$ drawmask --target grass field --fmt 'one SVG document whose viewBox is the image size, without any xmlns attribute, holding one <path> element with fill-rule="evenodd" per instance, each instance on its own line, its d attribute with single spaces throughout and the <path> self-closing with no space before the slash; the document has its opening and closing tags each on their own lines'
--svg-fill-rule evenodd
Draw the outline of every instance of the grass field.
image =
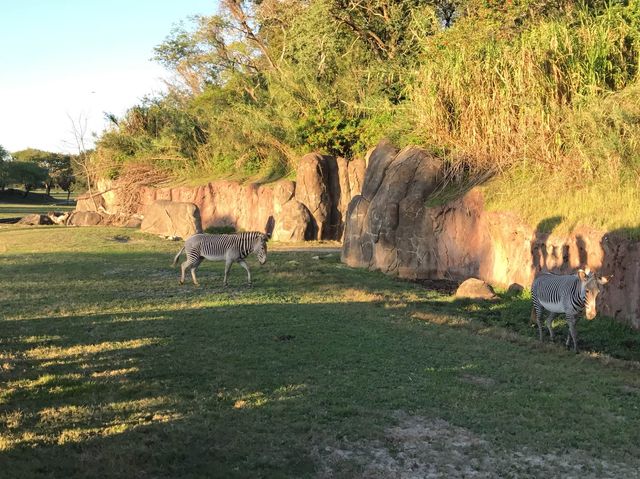
<svg viewBox="0 0 640 479">
<path fill-rule="evenodd" d="M 127 477 L 312 478 L 535 477 L 638 477 L 640 465 L 640 368 L 637 362 L 615 358 L 638 359 L 638 336 L 606 319 L 577 324 L 585 352 L 575 356 L 559 345 L 540 344 L 529 324 L 528 298 L 502 295 L 500 301 L 490 304 L 453 301 L 449 296 L 376 273 L 346 268 L 335 253 L 289 252 L 273 247 L 265 266 L 250 258 L 255 286 L 247 289 L 243 269 L 233 267 L 228 288 L 222 288 L 222 263 L 204 263 L 199 272 L 202 287 L 178 286 L 178 271 L 169 266 L 180 245 L 127 229 L 0 226 L 0 477 Z"/>
<path fill-rule="evenodd" d="M 68 203 L 66 192 L 52 190 L 50 198 L 47 198 L 44 194 L 44 190 L 37 190 L 28 194 L 25 198 L 5 195 L 0 192 L 0 218 L 23 217 L 27 215 L 36 213 L 45 214 L 52 210 L 64 212 L 69 211 L 73 211 L 75 207 L 75 194 L 72 195 Z"/>
</svg>

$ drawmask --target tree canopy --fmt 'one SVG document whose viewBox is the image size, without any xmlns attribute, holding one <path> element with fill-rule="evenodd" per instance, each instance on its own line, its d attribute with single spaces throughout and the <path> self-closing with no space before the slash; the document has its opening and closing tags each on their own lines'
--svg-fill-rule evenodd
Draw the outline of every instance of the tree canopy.
<svg viewBox="0 0 640 479">
<path fill-rule="evenodd" d="M 75 181 L 72 166 L 71 155 L 44 151 L 36 149 L 30 148 L 12 153 L 13 158 L 21 162 L 31 163 L 36 165 L 47 172 L 45 177 L 41 182 L 44 186 L 46 190 L 48 196 L 52 187 L 56 186 L 60 186 L 63 190 L 68 191 L 68 187 Z"/>
<path fill-rule="evenodd" d="M 119 118 L 109 115 L 113 127 L 99 139 L 93 162 L 98 173 L 115 179 L 129 162 L 147 163 L 180 176 L 203 179 L 220 176 L 275 178 L 291 173 L 300 154 L 312 150 L 348 157 L 362 155 L 383 136 L 401 144 L 416 143 L 437 150 L 453 162 L 482 170 L 500 170 L 531 159 L 547 165 L 585 161 L 586 152 L 595 147 L 586 133 L 578 133 L 578 123 L 584 130 L 584 113 L 598 107 L 600 100 L 637 82 L 640 45 L 640 4 L 636 1 L 509 0 L 490 2 L 479 0 L 254 0 L 222 0 L 217 15 L 196 17 L 191 25 L 176 27 L 156 50 L 156 60 L 173 72 L 171 87 L 165 95 L 146 99 Z M 629 156 L 629 145 L 614 145 L 621 154 Z M 603 136 L 603 129 L 594 128 L 594 135 Z"/>
</svg>

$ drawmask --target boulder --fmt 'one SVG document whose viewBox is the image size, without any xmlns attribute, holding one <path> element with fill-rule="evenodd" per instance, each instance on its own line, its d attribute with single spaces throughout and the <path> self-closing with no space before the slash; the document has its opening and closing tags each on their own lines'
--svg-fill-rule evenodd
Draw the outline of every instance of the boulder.
<svg viewBox="0 0 640 479">
<path fill-rule="evenodd" d="M 329 184 L 329 166 L 325 158 L 321 155 L 317 153 L 311 153 L 304 156 L 300 161 L 297 172 L 297 179 L 295 195 L 295 199 L 306 206 L 311 215 L 312 221 L 312 228 L 310 236 L 314 239 L 326 239 L 330 238 L 332 201 Z"/>
<path fill-rule="evenodd" d="M 369 166 L 365 175 L 362 195 L 355 196 L 351 201 L 347 214 L 342 260 L 352 266 L 365 264 L 370 268 L 414 278 L 430 277 L 423 270 L 432 266 L 424 258 L 439 245 L 434 244 L 431 223 L 425 221 L 427 211 L 426 200 L 436 188 L 442 164 L 440 160 L 424 150 L 417 148 L 408 148 L 399 153 L 387 143 L 383 142 L 369 156 Z"/>
<path fill-rule="evenodd" d="M 295 199 L 291 199 L 283 205 L 281 211 L 275 218 L 275 228 L 272 237 L 274 241 L 293 242 L 298 242 L 310 239 L 312 232 L 312 225 L 311 216 L 306 207 Z"/>
<path fill-rule="evenodd" d="M 138 216 L 132 216 L 124 222 L 123 226 L 127 228 L 140 228 L 142 223 L 142 218 Z"/>
<path fill-rule="evenodd" d="M 27 225 L 52 225 L 53 221 L 47 215 L 39 214 L 31 214 L 24 217 L 17 222 L 18 224 Z"/>
<path fill-rule="evenodd" d="M 456 291 L 455 296 L 458 298 L 481 299 L 491 300 L 497 297 L 492 287 L 484 281 L 476 278 L 469 278 L 460 285 Z"/>
<path fill-rule="evenodd" d="M 362 196 L 371 201 L 377 192 L 383 180 L 387 166 L 393 161 L 397 153 L 397 149 L 384 139 L 375 148 L 368 157 L 367 167 L 362 186 Z"/>
<path fill-rule="evenodd" d="M 524 287 L 521 285 L 517 283 L 513 283 L 511 284 L 510 284 L 507 290 L 507 294 L 511 296 L 515 296 L 519 295 L 524 291 Z"/>
<path fill-rule="evenodd" d="M 102 209 L 106 209 L 106 204 L 105 200 L 101 194 L 94 194 L 92 197 L 88 194 L 77 197 L 75 211 L 79 212 L 92 211 L 96 212 Z"/>
<path fill-rule="evenodd" d="M 196 233 L 202 232 L 200 214 L 197 206 L 192 203 L 161 200 L 148 205 L 145 209 L 144 216 L 141 225 L 141 231 L 160 235 L 162 236 L 186 238 Z"/>
<path fill-rule="evenodd" d="M 274 203 L 278 204 L 283 205 L 287 202 L 294 197 L 296 184 L 290 180 L 281 180 L 276 182 L 273 186 L 273 193 Z"/>
<path fill-rule="evenodd" d="M 364 159 L 360 158 L 355 158 L 348 162 L 347 169 L 349 188 L 349 197 L 347 200 L 347 204 L 354 195 L 361 194 L 366 168 Z"/>
<path fill-rule="evenodd" d="M 100 214 L 94 211 L 74 211 L 67 220 L 66 224 L 70 226 L 94 226 L 104 223 L 104 217 Z"/>
</svg>

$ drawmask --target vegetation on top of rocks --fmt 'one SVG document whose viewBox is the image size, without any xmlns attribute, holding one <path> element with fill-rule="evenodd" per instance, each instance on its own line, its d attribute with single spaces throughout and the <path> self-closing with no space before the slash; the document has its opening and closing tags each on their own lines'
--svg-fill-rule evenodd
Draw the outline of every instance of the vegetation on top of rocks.
<svg viewBox="0 0 640 479">
<path fill-rule="evenodd" d="M 266 179 L 292 175 L 299 155 L 314 150 L 350 158 L 361 155 L 385 136 L 400 145 L 418 144 L 432 149 L 448 161 L 453 179 L 463 174 L 473 185 L 493 176 L 486 188 L 489 207 L 513 209 L 535 224 L 549 212 L 540 213 L 539 205 L 565 205 L 563 228 L 583 222 L 612 230 L 635 226 L 621 209 L 599 208 L 622 197 L 633 211 L 639 205 L 638 80 L 640 61 L 640 2 L 636 0 L 570 2 L 545 0 L 483 2 L 478 0 L 376 0 L 370 3 L 353 0 L 273 0 L 255 1 L 224 0 L 217 15 L 196 18 L 190 28 L 177 27 L 156 50 L 156 59 L 174 74 L 174 83 L 164 96 L 145 99 L 120 118 L 110 115 L 113 127 L 100 138 L 93 160 L 96 175 L 117 178 L 130 162 L 150 164 L 178 178 L 202 181 L 218 177 Z"/>
<path fill-rule="evenodd" d="M 228 234 L 235 233 L 236 231 L 235 227 L 231 226 L 208 226 L 204 231 L 204 233 L 211 234 Z"/>
</svg>

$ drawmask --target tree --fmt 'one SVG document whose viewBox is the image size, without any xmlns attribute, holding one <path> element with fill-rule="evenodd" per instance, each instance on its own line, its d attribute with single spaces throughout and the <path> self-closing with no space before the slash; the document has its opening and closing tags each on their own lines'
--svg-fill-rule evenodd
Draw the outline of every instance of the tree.
<svg viewBox="0 0 640 479">
<path fill-rule="evenodd" d="M 8 168 L 7 164 L 10 157 L 9 152 L 5 148 L 0 145 L 0 191 L 4 190 L 9 178 L 8 173 Z"/>
<path fill-rule="evenodd" d="M 74 188 L 76 184 L 76 178 L 71 169 L 70 169 L 60 174 L 57 178 L 56 183 L 62 190 L 67 192 L 67 203 L 69 202 L 70 194 Z"/>
<path fill-rule="evenodd" d="M 34 163 L 48 171 L 48 175 L 43 183 L 45 187 L 47 196 L 52 188 L 57 184 L 58 178 L 62 175 L 68 175 L 68 172 L 71 168 L 71 156 L 60 153 L 56 153 L 30 148 L 28 149 L 19 151 L 14 153 L 13 157 L 20 161 L 25 161 Z"/>
<path fill-rule="evenodd" d="M 86 182 L 88 192 L 96 210 L 98 209 L 92 189 L 92 184 L 95 174 L 91 159 L 91 151 L 86 147 L 87 135 L 87 118 L 83 115 L 79 115 L 77 120 L 68 115 L 71 125 L 71 132 L 73 135 L 75 146 L 77 150 L 77 154 L 71 156 L 72 164 L 73 169 L 80 171 L 83 178 Z"/>
<path fill-rule="evenodd" d="M 8 168 L 7 177 L 7 184 L 22 184 L 25 191 L 24 196 L 26 197 L 31 190 L 40 187 L 48 177 L 48 171 L 35 163 L 22 161 L 11 161 L 5 163 Z"/>
</svg>

